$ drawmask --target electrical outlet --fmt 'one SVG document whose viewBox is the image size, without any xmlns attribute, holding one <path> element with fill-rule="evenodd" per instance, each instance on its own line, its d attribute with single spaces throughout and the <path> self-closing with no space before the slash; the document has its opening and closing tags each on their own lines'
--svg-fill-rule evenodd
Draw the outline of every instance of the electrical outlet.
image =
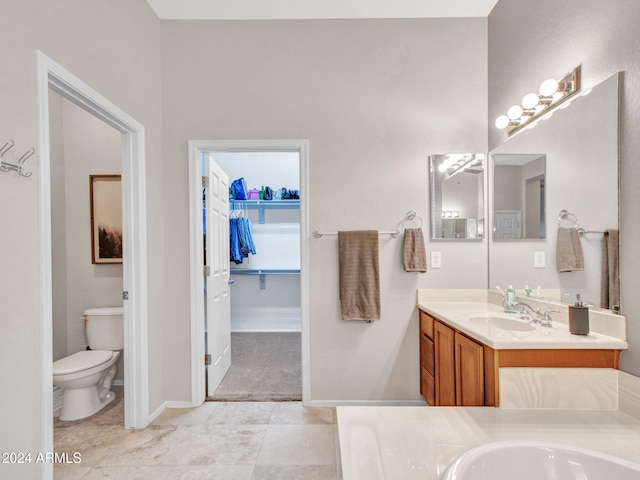
<svg viewBox="0 0 640 480">
<path fill-rule="evenodd" d="M 534 268 L 545 268 L 545 252 L 543 251 L 536 251 L 538 252 L 534 252 Z"/>
<path fill-rule="evenodd" d="M 441 267 L 441 252 L 431 252 L 431 268 L 436 269 L 442 268 Z"/>
</svg>

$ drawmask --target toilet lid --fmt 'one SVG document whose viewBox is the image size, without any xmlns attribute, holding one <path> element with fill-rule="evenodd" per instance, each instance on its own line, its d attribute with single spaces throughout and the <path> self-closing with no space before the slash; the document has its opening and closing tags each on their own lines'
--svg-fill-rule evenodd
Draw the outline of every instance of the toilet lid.
<svg viewBox="0 0 640 480">
<path fill-rule="evenodd" d="M 81 351 L 56 361 L 53 364 L 53 375 L 61 375 L 79 372 L 85 370 L 98 366 L 110 360 L 113 355 L 113 351 L 95 350 L 90 350 L 86 351 Z"/>
</svg>

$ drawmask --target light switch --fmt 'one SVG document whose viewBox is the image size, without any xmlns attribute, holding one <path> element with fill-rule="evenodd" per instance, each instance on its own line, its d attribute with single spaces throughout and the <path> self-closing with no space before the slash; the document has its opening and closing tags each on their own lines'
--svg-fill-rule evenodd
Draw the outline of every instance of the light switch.
<svg viewBox="0 0 640 480">
<path fill-rule="evenodd" d="M 538 252 L 534 252 L 534 268 L 545 268 L 545 252 L 543 251 L 536 251 Z"/>
<path fill-rule="evenodd" d="M 436 269 L 442 268 L 441 267 L 441 252 L 431 252 L 431 268 Z"/>
</svg>

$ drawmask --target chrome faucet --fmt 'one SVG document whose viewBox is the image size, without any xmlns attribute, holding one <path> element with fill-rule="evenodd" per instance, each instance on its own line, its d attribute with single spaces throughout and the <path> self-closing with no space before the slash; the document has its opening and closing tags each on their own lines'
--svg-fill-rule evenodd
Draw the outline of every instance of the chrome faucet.
<svg viewBox="0 0 640 480">
<path fill-rule="evenodd" d="M 526 320 L 532 321 L 534 323 L 541 323 L 542 318 L 543 314 L 541 314 L 540 308 L 534 310 L 531 306 L 525 303 L 520 302 L 516 304 L 519 307 L 523 307 L 519 311 L 521 319 Z M 533 314 L 534 316 L 530 315 Z M 526 311 L 529 310 L 529 312 Z"/>
<path fill-rule="evenodd" d="M 559 311 L 553 310 L 542 312 L 540 308 L 534 309 L 529 305 L 520 301 L 517 305 L 519 307 L 523 307 L 519 310 L 520 314 L 520 318 L 524 320 L 529 320 L 533 323 L 539 323 L 541 327 L 549 328 L 553 327 L 551 314 L 556 313 L 560 313 Z M 532 313 L 535 317 L 531 315 Z"/>
<path fill-rule="evenodd" d="M 546 311 L 542 314 L 541 325 L 543 327 L 551 328 L 553 327 L 551 314 L 554 313 L 560 313 L 560 311 L 552 310 L 548 310 L 550 311 Z"/>
</svg>

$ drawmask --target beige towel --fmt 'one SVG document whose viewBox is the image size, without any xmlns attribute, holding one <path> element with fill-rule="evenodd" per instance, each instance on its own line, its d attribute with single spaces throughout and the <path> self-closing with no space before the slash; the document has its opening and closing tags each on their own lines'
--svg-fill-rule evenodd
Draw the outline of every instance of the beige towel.
<svg viewBox="0 0 640 480">
<path fill-rule="evenodd" d="M 343 320 L 380 320 L 380 312 L 379 259 L 378 252 L 378 231 L 354 231 L 338 232 L 339 262 L 339 285 L 342 316 Z"/>
<path fill-rule="evenodd" d="M 619 265 L 619 231 L 614 229 L 605 231 L 603 241 L 602 264 L 602 270 L 601 307 L 608 309 L 619 309 L 620 294 Z"/>
<path fill-rule="evenodd" d="M 556 250 L 556 264 L 558 272 L 582 271 L 584 268 L 584 262 L 582 249 L 580 241 L 580 237 L 577 228 L 569 228 L 559 227 L 558 232 Z"/>
<path fill-rule="evenodd" d="M 404 230 L 403 259 L 404 268 L 406 272 L 421 272 L 423 273 L 427 271 L 427 259 L 425 246 L 422 229 L 421 228 L 411 229 L 408 228 Z"/>
</svg>

